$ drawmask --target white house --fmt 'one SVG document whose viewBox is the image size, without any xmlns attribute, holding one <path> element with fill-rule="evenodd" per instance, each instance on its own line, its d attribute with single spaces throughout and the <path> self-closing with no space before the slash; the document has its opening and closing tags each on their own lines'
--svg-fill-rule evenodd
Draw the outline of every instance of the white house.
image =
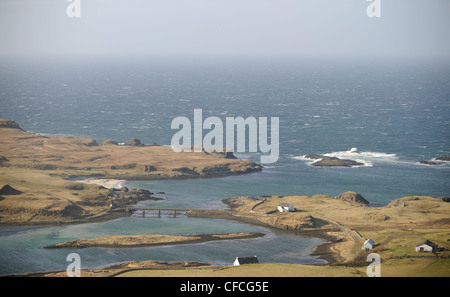
<svg viewBox="0 0 450 297">
<path fill-rule="evenodd" d="M 233 265 L 235 266 L 239 266 L 245 264 L 258 264 L 259 262 L 256 256 L 252 257 L 236 257 L 236 258 Z"/>
<path fill-rule="evenodd" d="M 418 252 L 433 252 L 437 250 L 438 246 L 437 244 L 432 242 L 428 240 L 425 240 L 425 241 L 417 245 L 415 249 L 417 253 Z"/>
<path fill-rule="evenodd" d="M 366 240 L 363 245 L 362 249 L 366 250 L 370 250 L 373 249 L 374 245 L 374 241 L 370 238 Z"/>
<path fill-rule="evenodd" d="M 281 212 L 287 212 L 294 211 L 295 209 L 293 204 L 291 203 L 293 202 L 280 202 L 278 206 L 278 211 Z"/>
</svg>

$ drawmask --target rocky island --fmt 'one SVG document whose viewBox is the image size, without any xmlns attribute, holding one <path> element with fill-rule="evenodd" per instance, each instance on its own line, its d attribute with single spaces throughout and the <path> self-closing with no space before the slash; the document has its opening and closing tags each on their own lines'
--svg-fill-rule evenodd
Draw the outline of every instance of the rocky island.
<svg viewBox="0 0 450 297">
<path fill-rule="evenodd" d="M 321 167 L 346 167 L 361 166 L 365 164 L 353 160 L 343 159 L 339 159 L 341 158 L 327 156 L 319 154 L 309 154 L 304 156 L 307 159 L 316 160 L 315 162 L 311 164 L 312 166 Z"/>
</svg>

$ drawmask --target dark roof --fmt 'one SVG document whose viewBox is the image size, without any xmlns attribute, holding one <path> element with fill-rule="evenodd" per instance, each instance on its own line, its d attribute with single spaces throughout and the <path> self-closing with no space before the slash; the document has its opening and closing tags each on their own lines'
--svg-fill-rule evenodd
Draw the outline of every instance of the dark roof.
<svg viewBox="0 0 450 297">
<path fill-rule="evenodd" d="M 425 241 L 417 245 L 418 246 L 425 244 L 431 246 L 431 247 L 435 247 L 439 246 L 435 243 L 428 240 L 425 240 Z"/>
<path fill-rule="evenodd" d="M 238 262 L 242 265 L 243 264 L 258 264 L 259 262 L 256 256 L 252 257 L 237 257 Z"/>
<path fill-rule="evenodd" d="M 364 244 L 367 243 L 374 244 L 374 241 L 370 238 L 368 238 L 364 243 Z"/>
</svg>

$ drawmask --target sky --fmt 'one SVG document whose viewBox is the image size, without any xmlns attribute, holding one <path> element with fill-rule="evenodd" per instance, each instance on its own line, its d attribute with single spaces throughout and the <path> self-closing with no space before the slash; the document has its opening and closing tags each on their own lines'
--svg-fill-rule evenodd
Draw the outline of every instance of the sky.
<svg viewBox="0 0 450 297">
<path fill-rule="evenodd" d="M 368 17 L 367 7 L 372 4 L 369 0 L 71 0 L 80 2 L 80 17 L 69 18 L 66 10 L 72 3 L 67 0 L 0 0 L 0 56 L 72 56 L 167 56 L 171 57 L 194 56 L 245 56 L 352 57 L 414 57 L 450 58 L 450 0 L 379 0 L 381 17 Z"/>
</svg>

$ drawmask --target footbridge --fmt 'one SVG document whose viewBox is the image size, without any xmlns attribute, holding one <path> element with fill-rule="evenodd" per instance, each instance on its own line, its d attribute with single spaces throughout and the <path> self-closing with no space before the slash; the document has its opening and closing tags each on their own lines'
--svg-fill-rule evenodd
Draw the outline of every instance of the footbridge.
<svg viewBox="0 0 450 297">
<path fill-rule="evenodd" d="M 146 213 L 157 213 L 157 217 L 160 218 L 163 212 L 165 215 L 173 216 L 175 219 L 177 215 L 181 215 L 186 213 L 190 210 L 192 209 L 188 208 L 182 208 L 160 207 L 145 207 L 135 206 L 131 206 L 126 208 L 126 211 L 129 212 L 135 213 L 136 212 L 142 212 L 142 217 L 146 217 Z"/>
</svg>

